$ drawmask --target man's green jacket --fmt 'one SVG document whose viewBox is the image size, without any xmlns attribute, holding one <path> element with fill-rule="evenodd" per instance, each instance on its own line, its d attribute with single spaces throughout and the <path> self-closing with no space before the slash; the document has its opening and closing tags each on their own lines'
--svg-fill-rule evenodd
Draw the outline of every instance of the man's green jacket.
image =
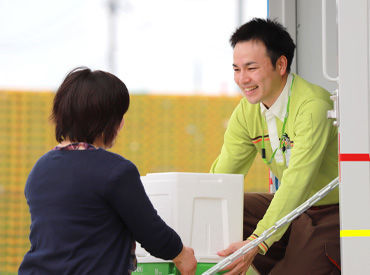
<svg viewBox="0 0 370 275">
<path fill-rule="evenodd" d="M 289 165 L 286 165 L 286 153 L 284 163 L 277 163 L 273 160 L 269 167 L 281 183 L 264 217 L 258 224 L 254 233 L 258 236 L 264 231 L 274 225 L 278 220 L 286 215 L 338 176 L 338 137 L 337 128 L 333 125 L 333 121 L 327 118 L 327 111 L 333 108 L 333 103 L 330 99 L 330 93 L 318 86 L 310 83 L 295 74 L 292 86 L 289 111 L 285 129 L 289 141 L 287 146 L 291 147 Z M 261 153 L 262 141 L 262 133 L 265 136 L 266 159 L 270 160 L 272 153 L 265 119 L 261 112 L 259 104 L 250 104 L 244 97 L 233 112 L 224 136 L 224 143 L 220 154 L 211 167 L 211 173 L 222 173 L 247 174 L 255 158 L 257 152 Z M 337 204 L 339 200 L 338 187 L 315 205 Z M 289 226 L 287 224 L 265 242 L 270 246 L 280 239 Z M 283 122 L 276 118 L 276 123 L 280 139 Z"/>
</svg>

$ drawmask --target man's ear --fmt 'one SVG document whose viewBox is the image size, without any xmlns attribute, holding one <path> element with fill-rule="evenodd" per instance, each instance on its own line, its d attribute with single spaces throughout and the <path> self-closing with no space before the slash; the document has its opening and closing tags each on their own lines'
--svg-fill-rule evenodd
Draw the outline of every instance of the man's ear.
<svg viewBox="0 0 370 275">
<path fill-rule="evenodd" d="M 288 63 L 286 56 L 283 55 L 279 57 L 276 63 L 276 68 L 280 75 L 282 76 L 286 74 L 287 73 L 287 69 Z"/>
</svg>

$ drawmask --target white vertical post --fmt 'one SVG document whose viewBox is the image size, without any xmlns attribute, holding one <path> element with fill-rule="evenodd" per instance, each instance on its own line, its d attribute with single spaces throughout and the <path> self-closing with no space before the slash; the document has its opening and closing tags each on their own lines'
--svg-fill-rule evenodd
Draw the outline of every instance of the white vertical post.
<svg viewBox="0 0 370 275">
<path fill-rule="evenodd" d="M 341 238 L 341 258 L 342 274 L 370 274 L 370 216 L 369 212 L 370 206 L 370 148 L 369 76 L 369 0 L 338 0 L 338 25 L 339 79 L 340 145 L 340 171 L 341 175 L 340 194 Z"/>
</svg>

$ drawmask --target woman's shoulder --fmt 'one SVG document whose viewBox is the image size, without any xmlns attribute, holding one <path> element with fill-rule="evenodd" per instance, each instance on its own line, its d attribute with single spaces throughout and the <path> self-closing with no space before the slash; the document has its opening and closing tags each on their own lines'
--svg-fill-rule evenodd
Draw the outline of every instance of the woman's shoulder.
<svg viewBox="0 0 370 275">
<path fill-rule="evenodd" d="M 123 170 L 132 169 L 137 170 L 136 166 L 134 163 L 123 156 L 117 153 L 112 152 L 104 149 L 98 149 L 97 152 L 103 162 L 108 164 L 112 167 L 119 168 Z"/>
<path fill-rule="evenodd" d="M 124 157 L 125 156 L 120 155 L 120 154 L 105 150 L 100 148 L 96 152 L 103 158 L 107 160 L 108 160 L 121 163 L 131 164 L 132 162 Z"/>
</svg>

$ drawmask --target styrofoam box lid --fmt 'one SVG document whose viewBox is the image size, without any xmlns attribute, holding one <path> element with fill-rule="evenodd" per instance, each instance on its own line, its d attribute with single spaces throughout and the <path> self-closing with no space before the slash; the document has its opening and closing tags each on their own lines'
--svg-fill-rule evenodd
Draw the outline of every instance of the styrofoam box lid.
<svg viewBox="0 0 370 275">
<path fill-rule="evenodd" d="M 161 218 L 179 234 L 184 244 L 193 248 L 195 252 L 196 259 L 200 262 L 217 262 L 221 259 L 215 252 L 226 248 L 230 243 L 242 240 L 243 221 L 244 175 L 174 172 L 167 173 L 154 173 L 141 177 L 145 190 Z M 162 260 L 154 258 L 138 244 L 137 249 L 138 262 L 162 262 Z"/>
</svg>

